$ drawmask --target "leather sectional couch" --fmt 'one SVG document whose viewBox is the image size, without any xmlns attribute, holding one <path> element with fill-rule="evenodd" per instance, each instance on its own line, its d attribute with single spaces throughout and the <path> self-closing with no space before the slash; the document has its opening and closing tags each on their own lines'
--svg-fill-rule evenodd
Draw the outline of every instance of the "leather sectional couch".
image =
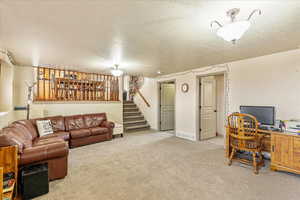
<svg viewBox="0 0 300 200">
<path fill-rule="evenodd" d="M 114 123 L 108 122 L 105 113 L 101 113 L 97 114 L 93 114 L 70 116 L 65 117 L 61 116 L 50 117 L 28 120 L 22 120 L 14 122 L 10 125 L 2 129 L 2 133 L 0 135 L 0 146 L 17 145 L 19 154 L 19 165 L 24 166 L 36 163 L 48 163 L 49 179 L 51 180 L 63 178 L 67 175 L 69 146 L 72 148 L 93 143 L 104 141 L 112 139 L 112 132 L 114 127 Z M 39 137 L 36 122 L 38 120 L 51 120 L 54 133 L 45 136 Z"/>
</svg>

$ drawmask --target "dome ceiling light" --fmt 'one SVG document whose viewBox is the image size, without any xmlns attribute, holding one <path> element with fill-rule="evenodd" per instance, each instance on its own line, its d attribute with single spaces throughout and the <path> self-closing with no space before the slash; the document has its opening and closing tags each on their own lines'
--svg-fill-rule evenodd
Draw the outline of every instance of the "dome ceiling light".
<svg viewBox="0 0 300 200">
<path fill-rule="evenodd" d="M 114 76 L 118 76 L 117 77 L 122 75 L 123 73 L 123 71 L 119 69 L 117 63 L 114 68 L 114 69 L 111 70 L 111 74 Z"/>
<path fill-rule="evenodd" d="M 238 14 L 239 14 L 240 10 L 241 9 L 235 8 L 228 10 L 227 12 L 227 16 L 230 17 L 231 21 L 231 23 L 224 25 L 223 25 L 217 21 L 216 20 L 211 22 L 211 27 L 212 29 L 214 24 L 215 24 L 219 26 L 219 27 L 216 32 L 217 35 L 222 38 L 226 41 L 231 42 L 232 42 L 234 45 L 236 41 L 240 39 L 249 28 L 251 25 L 250 20 L 255 13 L 258 13 L 260 16 L 262 12 L 260 9 L 256 9 L 252 11 L 247 20 L 243 20 L 237 21 L 235 19 Z"/>
</svg>

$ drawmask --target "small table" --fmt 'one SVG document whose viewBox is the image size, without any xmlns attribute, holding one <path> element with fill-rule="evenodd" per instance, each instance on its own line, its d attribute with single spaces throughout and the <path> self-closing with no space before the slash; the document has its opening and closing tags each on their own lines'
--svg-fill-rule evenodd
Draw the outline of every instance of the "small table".
<svg viewBox="0 0 300 200">
<path fill-rule="evenodd" d="M 113 137 L 117 136 L 115 135 L 121 135 L 119 136 L 123 137 L 123 131 L 124 133 L 123 128 L 123 124 L 115 123 L 115 126 L 113 130 Z"/>
</svg>

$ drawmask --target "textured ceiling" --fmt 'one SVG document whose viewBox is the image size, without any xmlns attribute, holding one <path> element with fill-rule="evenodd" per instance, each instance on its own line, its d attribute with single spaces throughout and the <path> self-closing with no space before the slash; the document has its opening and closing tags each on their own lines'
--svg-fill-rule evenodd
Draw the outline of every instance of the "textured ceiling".
<svg viewBox="0 0 300 200">
<path fill-rule="evenodd" d="M 0 47 L 9 49 L 14 55 L 16 62 L 21 65 L 51 65 L 64 66 L 68 69 L 75 69 L 83 71 L 107 72 L 114 63 L 120 64 L 120 68 L 128 73 L 141 74 L 148 76 L 156 76 L 159 69 L 164 74 L 182 71 L 209 65 L 217 64 L 299 48 L 300 42 L 300 0 L 293 0 L 229 1 L 215 0 L 206 1 L 198 0 L 63 0 L 0 0 Z M 224 12 L 233 7 L 241 8 L 241 12 L 237 19 L 246 19 L 252 10 L 258 8 L 264 13 L 260 16 L 255 15 L 252 20 L 253 24 L 240 41 L 233 45 L 217 37 L 210 29 L 210 22 L 218 19 L 221 23 L 228 22 Z"/>
</svg>

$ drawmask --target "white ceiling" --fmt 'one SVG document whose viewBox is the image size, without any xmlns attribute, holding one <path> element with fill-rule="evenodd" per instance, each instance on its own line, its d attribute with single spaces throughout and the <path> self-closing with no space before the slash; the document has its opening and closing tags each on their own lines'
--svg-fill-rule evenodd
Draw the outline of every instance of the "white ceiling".
<svg viewBox="0 0 300 200">
<path fill-rule="evenodd" d="M 147 76 L 155 76 L 158 69 L 165 74 L 182 71 L 209 65 L 217 64 L 299 48 L 300 42 L 300 0 L 282 0 L 240 1 L 212 0 L 208 1 L 198 0 L 50 0 L 0 0 L 0 47 L 6 48 L 12 52 L 17 63 L 21 65 L 53 65 L 64 66 L 69 69 L 75 69 L 83 71 L 107 72 L 114 63 L 120 63 L 120 68 L 128 73 L 143 74 Z M 233 45 L 217 37 L 210 29 L 210 22 L 218 19 L 221 23 L 229 21 L 224 15 L 227 10 L 235 7 L 240 8 L 241 12 L 237 19 L 246 19 L 252 10 L 258 8 L 262 10 L 262 15 L 253 17 L 253 23 L 249 30 L 237 44 Z"/>
</svg>

